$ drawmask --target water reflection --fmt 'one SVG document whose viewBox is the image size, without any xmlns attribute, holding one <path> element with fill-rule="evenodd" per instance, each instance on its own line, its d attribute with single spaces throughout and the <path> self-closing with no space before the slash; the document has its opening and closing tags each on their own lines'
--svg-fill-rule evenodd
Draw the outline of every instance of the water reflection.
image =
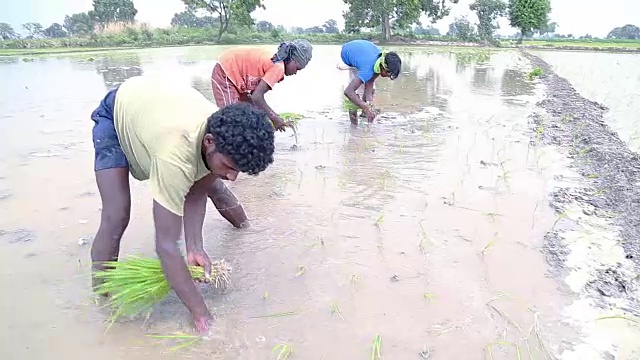
<svg viewBox="0 0 640 360">
<path fill-rule="evenodd" d="M 494 72 L 492 68 L 488 67 L 480 67 L 476 66 L 474 69 L 472 81 L 471 83 L 474 88 L 481 90 L 490 90 L 495 87 L 496 83 L 493 72 Z"/>
<path fill-rule="evenodd" d="M 449 52 L 449 56 L 454 58 L 456 63 L 456 72 L 460 73 L 464 72 L 473 65 L 489 63 L 493 54 L 492 52 L 483 50 L 466 50 L 464 51 Z"/>
<path fill-rule="evenodd" d="M 444 78 L 442 74 L 443 69 L 438 66 L 444 55 L 435 53 L 429 54 L 421 54 L 407 53 L 401 55 L 405 64 L 403 66 L 405 70 L 396 80 L 392 81 L 385 79 L 376 82 L 376 102 L 380 102 L 384 106 L 393 106 L 395 112 L 404 113 L 412 113 L 425 107 L 435 107 L 442 111 L 446 110 L 448 103 L 446 99 L 443 95 L 448 95 L 451 90 L 446 88 Z"/>
<path fill-rule="evenodd" d="M 527 95 L 527 96 L 534 95 L 535 89 L 534 83 L 528 80 L 523 72 L 515 69 L 506 68 L 502 74 L 501 89 L 503 102 L 510 104 L 514 103 L 513 97 Z"/>
<path fill-rule="evenodd" d="M 347 134 L 348 138 L 340 153 L 344 156 L 342 170 L 340 177 L 340 187 L 349 195 L 341 202 L 343 206 L 379 212 L 389 203 L 393 200 L 392 192 L 394 183 L 391 174 L 386 165 L 395 159 L 385 157 L 384 139 L 376 135 L 370 128 L 351 128 Z"/>
<path fill-rule="evenodd" d="M 103 57 L 97 60 L 95 64 L 97 73 L 103 75 L 103 81 L 107 89 L 112 89 L 119 85 L 127 79 L 135 76 L 139 76 L 143 74 L 140 59 L 136 53 L 123 53 L 115 56 Z"/>
</svg>

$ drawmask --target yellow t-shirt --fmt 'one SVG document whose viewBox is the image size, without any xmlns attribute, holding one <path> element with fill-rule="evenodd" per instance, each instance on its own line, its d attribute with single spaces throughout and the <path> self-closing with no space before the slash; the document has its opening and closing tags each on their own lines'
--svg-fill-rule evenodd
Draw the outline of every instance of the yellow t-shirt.
<svg viewBox="0 0 640 360">
<path fill-rule="evenodd" d="M 213 112 L 217 111 L 217 107 L 196 90 L 187 84 L 178 84 L 147 76 L 137 76 L 126 80 L 119 88 L 116 94 L 114 113 L 114 121 L 120 144 L 129 163 L 132 176 L 139 180 L 150 180 L 151 189 L 154 200 L 177 215 L 182 216 L 185 198 L 194 183 L 210 173 L 202 160 L 201 149 L 207 120 Z"/>
</svg>

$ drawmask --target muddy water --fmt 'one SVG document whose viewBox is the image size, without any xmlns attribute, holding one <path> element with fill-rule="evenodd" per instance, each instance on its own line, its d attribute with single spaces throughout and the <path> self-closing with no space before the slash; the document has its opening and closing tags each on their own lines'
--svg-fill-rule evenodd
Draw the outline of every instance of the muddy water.
<svg viewBox="0 0 640 360">
<path fill-rule="evenodd" d="M 174 294 L 156 307 L 152 315 L 116 324 L 104 334 L 106 312 L 95 308 L 89 286 L 89 242 L 98 225 L 100 202 L 93 179 L 90 113 L 107 89 L 133 75 L 160 74 L 193 84 L 210 98 L 209 72 L 223 47 L 194 47 L 37 58 L 33 61 L 1 59 L 0 75 L 5 85 L 0 90 L 0 195 L 0 260 L 4 267 L 0 279 L 6 296 L 2 296 L 2 359 L 64 359 L 90 355 L 98 359 L 137 359 L 144 355 L 157 358 L 264 359 L 277 358 L 271 348 L 284 343 L 295 346 L 295 359 L 367 359 L 375 336 L 380 335 L 385 359 L 484 359 L 489 346 L 494 359 L 543 358 L 545 351 L 560 353 L 575 332 L 562 324 L 562 311 L 568 300 L 563 286 L 547 275 L 547 267 L 539 251 L 543 236 L 556 220 L 545 199 L 552 185 L 543 158 L 528 146 L 531 135 L 527 119 L 541 90 L 524 77 L 530 65 L 515 52 L 480 52 L 404 48 L 405 71 L 396 82 L 379 81 L 376 100 L 383 113 L 376 125 L 352 128 L 340 106 L 347 73 L 336 69 L 339 47 L 317 46 L 309 68 L 278 85 L 267 99 L 278 112 L 297 112 L 308 116 L 300 125 L 297 151 L 291 133 L 277 134 L 277 161 L 260 177 L 241 176 L 232 186 L 253 220 L 251 229 L 234 230 L 211 208 L 205 223 L 205 246 L 213 258 L 224 258 L 234 266 L 233 285 L 223 294 L 205 289 L 206 298 L 217 319 L 212 338 L 177 352 L 167 351 L 173 343 L 156 341 L 144 335 L 191 331 L 189 316 Z M 131 222 L 123 240 L 122 253 L 154 256 L 150 196 L 146 185 L 132 181 L 133 206 Z"/>
<path fill-rule="evenodd" d="M 637 115 L 640 111 L 640 54 L 622 54 L 557 51 L 552 52 L 542 51 L 533 51 L 531 52 L 549 63 L 559 75 L 569 80 L 578 92 L 586 98 L 599 102 L 609 108 L 606 118 L 607 123 L 631 149 L 637 152 L 640 151 L 640 119 Z"/>
</svg>

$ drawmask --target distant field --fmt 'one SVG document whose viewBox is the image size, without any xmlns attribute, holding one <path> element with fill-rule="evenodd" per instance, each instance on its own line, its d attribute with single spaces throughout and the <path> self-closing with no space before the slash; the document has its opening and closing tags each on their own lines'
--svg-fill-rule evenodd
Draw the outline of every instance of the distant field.
<svg viewBox="0 0 640 360">
<path fill-rule="evenodd" d="M 577 47 L 610 48 L 623 48 L 640 49 L 640 41 L 631 41 L 609 40 L 600 40 L 596 39 L 591 41 L 587 40 L 562 40 L 557 39 L 553 40 L 525 40 L 522 45 L 531 46 L 558 47 L 574 46 Z"/>
<path fill-rule="evenodd" d="M 122 47 L 118 48 L 114 47 L 94 48 L 79 48 L 61 47 L 56 48 L 43 48 L 21 49 L 0 49 L 0 56 L 9 56 L 32 55 L 48 54 L 65 53 L 87 52 L 104 51 L 111 51 L 118 50 L 131 49 L 131 47 Z"/>
<path fill-rule="evenodd" d="M 619 49 L 630 49 L 640 51 L 640 40 L 620 40 L 598 39 L 589 40 L 583 39 L 543 39 L 539 40 L 524 40 L 521 46 L 528 46 L 544 48 L 569 48 L 602 49 L 603 51 Z M 191 44 L 136 44 L 132 44 L 96 47 L 76 47 L 56 46 L 13 49 L 9 48 L 0 48 L 0 56 L 34 56 L 48 54 L 54 54 L 105 51 L 126 50 L 154 47 L 189 46 Z M 415 39 L 396 44 L 392 41 L 389 45 L 398 45 L 421 46 L 425 45 L 421 40 Z M 459 44 L 455 41 L 442 42 L 442 46 L 451 46 L 468 47 L 473 44 L 468 44 L 460 42 Z M 506 47 L 518 46 L 514 40 L 508 40 L 502 39 L 501 44 Z M 268 41 L 259 41 L 254 44 L 272 43 L 276 43 L 272 40 Z M 327 44 L 321 39 L 315 39 L 314 43 L 321 44 Z M 246 44 L 242 42 L 238 44 Z"/>
</svg>

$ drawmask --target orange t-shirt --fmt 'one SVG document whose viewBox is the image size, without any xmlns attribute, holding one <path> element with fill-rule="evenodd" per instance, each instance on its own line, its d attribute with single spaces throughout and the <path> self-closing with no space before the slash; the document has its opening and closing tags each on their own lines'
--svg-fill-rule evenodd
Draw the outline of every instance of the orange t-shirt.
<svg viewBox="0 0 640 360">
<path fill-rule="evenodd" d="M 227 76 L 241 92 L 250 92 L 255 90 L 261 80 L 264 80 L 272 89 L 277 82 L 283 81 L 285 75 L 284 62 L 279 62 L 274 64 L 271 60 L 272 55 L 262 49 L 250 48 L 238 48 L 229 50 L 222 54 L 219 60 L 219 63 Z"/>
</svg>

